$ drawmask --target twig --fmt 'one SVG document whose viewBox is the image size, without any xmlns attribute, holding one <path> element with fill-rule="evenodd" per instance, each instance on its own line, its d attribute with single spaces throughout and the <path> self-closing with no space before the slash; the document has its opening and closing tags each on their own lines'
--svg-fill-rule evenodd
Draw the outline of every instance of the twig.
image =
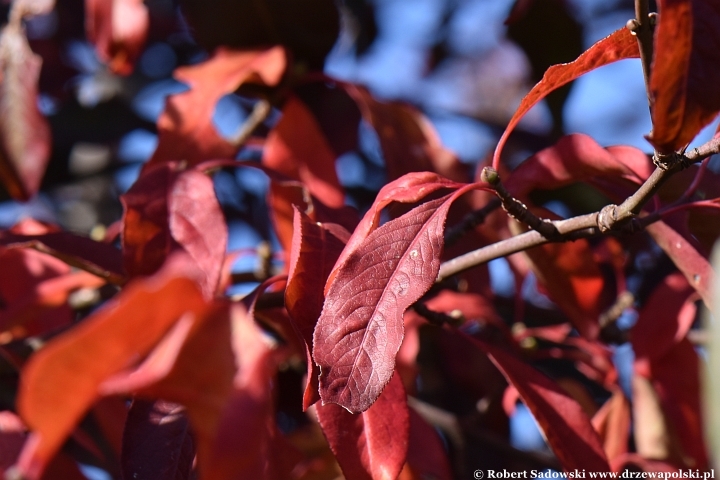
<svg viewBox="0 0 720 480">
<path fill-rule="evenodd" d="M 653 57 L 653 32 L 656 19 L 656 14 L 650 14 L 648 0 L 635 0 L 635 19 L 631 19 L 627 24 L 627 28 L 636 36 L 639 47 L 648 100 L 648 105 L 651 111 L 654 103 L 650 85 L 651 69 Z"/>
<path fill-rule="evenodd" d="M 550 240 L 556 241 L 560 241 L 560 235 L 554 224 L 550 221 L 539 217 L 528 210 L 527 206 L 515 198 L 506 190 L 501 181 L 498 173 L 493 167 L 485 167 L 482 171 L 481 176 L 481 180 L 485 181 L 493 188 L 500 199 L 503 207 L 509 215 L 533 229 L 537 231 Z"/>
<path fill-rule="evenodd" d="M 464 322 L 463 314 L 458 311 L 459 315 L 455 315 L 453 311 L 451 314 L 447 314 L 429 309 L 424 303 L 417 302 L 412 307 L 416 312 L 427 320 L 432 324 L 437 326 L 441 326 L 445 324 L 454 325 L 458 325 Z"/>
<path fill-rule="evenodd" d="M 445 244 L 450 245 L 456 242 L 461 237 L 468 232 L 483 223 L 489 215 L 500 207 L 502 203 L 499 198 L 493 198 L 483 207 L 467 214 L 458 224 L 446 229 L 445 236 Z"/>
<path fill-rule="evenodd" d="M 262 99 L 256 103 L 252 111 L 237 131 L 228 141 L 237 147 L 242 146 L 250 137 L 257 127 L 267 119 L 272 109 L 271 103 L 269 101 Z"/>
</svg>

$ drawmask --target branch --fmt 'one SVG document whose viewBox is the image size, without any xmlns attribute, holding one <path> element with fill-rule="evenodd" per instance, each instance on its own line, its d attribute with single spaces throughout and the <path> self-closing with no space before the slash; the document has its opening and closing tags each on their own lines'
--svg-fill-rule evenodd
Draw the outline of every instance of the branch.
<svg viewBox="0 0 720 480">
<path fill-rule="evenodd" d="M 255 105 L 252 111 L 240 127 L 239 129 L 229 140 L 234 146 L 239 147 L 245 144 L 257 127 L 267 119 L 272 109 L 271 103 L 267 100 L 261 99 Z"/>
<path fill-rule="evenodd" d="M 628 21 L 627 27 L 636 37 L 638 42 L 643 70 L 648 100 L 648 106 L 652 112 L 654 101 L 650 87 L 651 68 L 653 57 L 653 32 L 656 21 L 656 14 L 650 14 L 648 0 L 635 0 L 635 14 L 636 18 Z"/>
<path fill-rule="evenodd" d="M 471 212 L 464 216 L 462 220 L 458 224 L 446 229 L 445 236 L 445 244 L 450 245 L 456 242 L 461 237 L 476 227 L 482 224 L 491 213 L 498 209 L 501 205 L 500 199 L 494 198 L 483 207 L 477 210 Z"/>
</svg>

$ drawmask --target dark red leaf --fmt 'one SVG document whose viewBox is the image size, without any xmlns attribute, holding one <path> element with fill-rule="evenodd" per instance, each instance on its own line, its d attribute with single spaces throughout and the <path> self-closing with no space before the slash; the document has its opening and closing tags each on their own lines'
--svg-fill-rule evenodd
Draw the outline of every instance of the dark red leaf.
<svg viewBox="0 0 720 480">
<path fill-rule="evenodd" d="M 711 305 L 710 283 L 714 275 L 708 259 L 695 248 L 692 243 L 685 238 L 676 230 L 664 222 L 660 221 L 649 225 L 646 229 L 656 242 L 670 258 L 684 275 L 688 282 L 700 295 L 707 306 Z"/>
<path fill-rule="evenodd" d="M 321 314 L 324 299 L 323 288 L 328 277 L 349 236 L 346 231 L 344 236 L 337 228 L 333 229 L 340 236 L 337 236 L 323 224 L 313 222 L 299 210 L 295 209 L 295 231 L 292 244 L 291 261 L 285 295 L 285 304 L 294 326 L 305 342 L 308 367 L 308 383 L 304 394 L 303 409 L 307 409 L 312 404 L 319 400 L 318 385 L 319 370 L 312 359 L 313 334 L 316 323 Z"/>
<path fill-rule="evenodd" d="M 452 202 L 464 193 L 479 185 L 467 185 L 450 195 L 427 202 L 396 219 L 392 220 L 370 233 L 347 257 L 328 281 L 325 303 L 314 334 L 314 360 L 321 368 L 320 393 L 324 402 L 336 403 L 354 412 L 364 412 L 376 399 L 393 374 L 396 355 L 403 338 L 403 312 L 431 287 L 437 277 L 444 240 L 444 223 Z M 351 248 L 352 237 L 345 251 Z"/>
<path fill-rule="evenodd" d="M 451 480 L 453 476 L 446 449 L 436 430 L 430 425 L 414 410 L 409 409 L 409 443 L 407 457 L 407 466 L 413 474 L 413 478 L 422 479 Z"/>
<path fill-rule="evenodd" d="M 639 51 L 636 39 L 627 28 L 623 28 L 616 31 L 609 36 L 599 41 L 592 46 L 573 62 L 553 66 L 547 69 L 542 79 L 523 99 L 520 105 L 511 119 L 496 148 L 493 159 L 493 167 L 497 169 L 499 165 L 502 150 L 510 134 L 521 119 L 531 108 L 553 91 L 586 73 L 603 66 L 623 59 L 639 57 Z"/>
<path fill-rule="evenodd" d="M 195 447 L 189 428 L 189 423 L 183 407 L 166 401 L 151 401 L 135 399 L 130 409 L 123 438 L 122 466 L 124 478 L 136 480 L 190 480 L 192 476 L 192 467 L 195 455 Z"/>
<path fill-rule="evenodd" d="M 542 430 L 548 443 L 558 458 L 564 470 L 571 471 L 575 469 L 591 471 L 608 471 L 609 467 L 603 448 L 602 442 L 593 428 L 591 422 L 579 404 L 554 382 L 540 372 L 506 352 L 485 342 L 470 340 L 479 348 L 485 351 L 506 378 L 517 390 Z"/>
<path fill-rule="evenodd" d="M 720 93 L 716 87 L 720 80 L 720 72 L 711 66 L 720 63 L 720 38 L 718 31 L 720 24 L 720 10 L 713 0 L 659 0 L 659 23 L 655 28 L 655 49 L 650 84 L 653 100 L 652 108 L 653 130 L 647 137 L 657 149 L 664 153 L 670 153 L 685 146 L 709 123 L 715 118 L 720 110 Z"/>
<path fill-rule="evenodd" d="M 365 89 L 354 84 L 341 84 L 357 103 L 364 120 L 373 127 L 378 135 L 386 165 L 389 179 L 394 180 L 410 172 L 434 172 L 458 182 L 464 182 L 468 180 L 470 173 L 468 168 L 459 162 L 455 154 L 443 146 L 438 135 L 430 121 L 419 110 L 408 104 L 379 102 Z"/>
<path fill-rule="evenodd" d="M 69 265 L 80 268 L 96 275 L 112 283 L 121 284 L 125 282 L 125 275 L 122 263 L 122 256 L 120 250 L 109 244 L 95 241 L 89 238 L 67 232 L 51 232 L 40 234 L 24 234 L 8 231 L 0 233 L 0 246 L 11 249 L 20 248 L 30 248 L 42 253 L 54 256 Z"/>
<path fill-rule="evenodd" d="M 143 0 L 85 0 L 86 20 L 86 31 L 88 39 L 94 44 L 99 58 L 105 62 L 113 72 L 124 75 L 131 74 L 135 61 L 141 53 L 148 33 L 149 23 L 149 14 Z"/>
<path fill-rule="evenodd" d="M 49 126 L 45 118 L 38 109 L 38 80 L 42 63 L 42 59 L 31 51 L 18 17 L 17 21 L 9 23 L 0 33 L 0 67 L 1 71 L 0 86 L 0 177 L 10 195 L 17 199 L 26 200 L 38 192 L 50 155 L 51 145 L 51 134 Z"/>
<path fill-rule="evenodd" d="M 122 245 L 126 271 L 132 276 L 153 274 L 162 264 L 171 252 L 181 248 L 189 254 L 205 277 L 202 281 L 203 290 L 206 296 L 212 297 L 218 285 L 227 246 L 227 229 L 224 217 L 215 194 L 212 179 L 205 174 L 195 170 L 182 170 L 181 163 L 169 162 L 145 172 L 125 195 L 121 197 L 124 209 Z"/>
<path fill-rule="evenodd" d="M 673 433 L 679 440 L 684 455 L 692 459 L 687 465 L 702 470 L 708 468 L 708 460 L 703 431 L 705 421 L 702 417 L 702 407 L 700 401 L 700 361 L 692 344 L 685 338 L 673 346 L 662 358 L 654 359 L 649 362 L 649 371 L 642 372 L 645 368 L 645 362 L 636 363 L 636 368 L 651 379 L 660 399 L 663 410 L 671 424 Z"/>
<path fill-rule="evenodd" d="M 637 322 L 632 330 L 632 343 L 635 354 L 636 360 L 645 362 L 665 356 L 670 349 L 684 338 L 695 320 L 697 310 L 693 300 L 697 298 L 693 289 L 681 273 L 677 272 L 664 278 L 641 309 Z"/>
<path fill-rule="evenodd" d="M 399 377 L 395 374 L 374 404 L 362 414 L 353 414 L 336 404 L 325 404 L 317 406 L 318 419 L 333 451 L 346 477 L 356 480 L 388 480 L 397 478 L 405 462 L 408 445 L 409 415 L 405 392 Z"/>
<path fill-rule="evenodd" d="M 209 60 L 197 65 L 181 67 L 175 71 L 175 78 L 189 85 L 190 91 L 170 96 L 167 100 L 165 110 L 158 120 L 159 142 L 157 149 L 145 168 L 164 161 L 183 160 L 193 165 L 205 160 L 220 158 L 234 158 L 238 147 L 220 136 L 213 125 L 212 120 L 217 102 L 223 96 L 233 92 L 242 84 L 248 82 L 276 85 L 280 80 L 286 68 L 286 58 L 284 50 L 279 46 L 263 51 L 233 51 L 220 47 Z"/>
<path fill-rule="evenodd" d="M 154 277 L 133 282 L 115 298 L 77 327 L 55 338 L 31 358 L 23 370 L 23 379 L 17 401 L 19 412 L 23 419 L 33 431 L 19 461 L 20 470 L 29 478 L 37 478 L 89 407 L 98 398 L 100 384 L 108 377 L 126 367 L 128 363 L 143 358 L 183 314 L 203 312 L 207 308 L 197 284 L 190 277 L 195 275 L 187 259 L 175 258 Z"/>
</svg>

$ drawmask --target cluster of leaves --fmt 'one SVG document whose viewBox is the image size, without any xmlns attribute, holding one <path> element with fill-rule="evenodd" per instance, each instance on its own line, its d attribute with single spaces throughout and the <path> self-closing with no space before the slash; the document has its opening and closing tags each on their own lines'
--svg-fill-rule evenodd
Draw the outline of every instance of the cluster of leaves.
<svg viewBox="0 0 720 480">
<path fill-rule="evenodd" d="M 186 2 L 187 16 L 214 51 L 208 59 L 174 72 L 190 89 L 169 97 L 157 124 L 159 145 L 130 190 L 121 197 L 123 216 L 100 242 L 27 219 L 0 234 L 1 357 L 10 399 L 1 416 L 1 469 L 24 478 L 84 478 L 76 462 L 101 466 L 113 476 L 139 479 L 334 478 L 340 470 L 349 479 L 454 478 L 469 468 L 533 467 L 589 470 L 708 468 L 699 396 L 699 358 L 689 338 L 700 299 L 708 304 L 709 250 L 720 233 L 716 227 L 719 179 L 702 160 L 718 150 L 713 142 L 685 156 L 684 148 L 720 111 L 717 91 L 720 49 L 713 45 L 720 14 L 710 0 L 659 1 L 648 82 L 654 128 L 647 138 L 657 151 L 653 158 L 630 146 L 602 147 L 587 135 L 569 135 L 527 159 L 511 173 L 502 168 L 502 148 L 521 117 L 547 95 L 585 73 L 612 62 L 642 55 L 636 36 L 625 26 L 591 47 L 574 62 L 551 67 L 523 101 L 500 140 L 491 165 L 508 179 L 504 186 L 492 169 L 479 170 L 476 179 L 441 143 L 430 122 L 411 105 L 379 102 L 363 87 L 329 78 L 318 70 L 337 33 L 338 14 L 332 1 L 316 0 L 294 13 L 271 2 L 251 2 L 239 15 L 258 19 L 259 30 L 248 29 L 247 38 L 225 37 L 196 2 Z M 48 124 L 37 108 L 37 82 L 41 61 L 28 47 L 22 19 L 52 10 L 52 0 L 15 0 L 0 39 L 0 177 L 9 194 L 24 200 L 36 194 L 51 148 Z M 269 180 L 268 207 L 283 259 L 279 275 L 259 274 L 261 285 L 242 299 L 227 296 L 234 254 L 227 252 L 228 227 L 213 187 L 214 172 L 239 168 L 260 170 Z M 110 70 L 122 75 L 131 72 L 147 34 L 148 14 L 141 0 L 86 0 L 86 32 Z M 364 215 L 345 205 L 346 193 L 336 173 L 335 160 L 356 142 L 360 118 L 377 133 L 389 178 Z M 533 201 L 533 193 L 578 183 L 588 185 L 619 206 L 561 221 Z M 555 456 L 551 458 L 523 456 L 506 444 L 507 424 L 519 400 L 531 411 Z M 224 138 L 213 126 L 213 112 L 221 96 L 239 91 L 257 99 L 255 110 L 236 138 Z M 506 301 L 491 289 L 487 261 L 506 256 L 517 286 L 511 319 L 503 318 Z M 521 460 L 461 460 L 470 438 L 490 438 Z M 635 355 L 631 403 L 612 360 L 613 345 L 630 342 Z M 77 321 L 70 300 L 90 290 L 112 297 Z M 521 287 L 531 276 L 556 307 L 539 309 L 526 302 Z M 266 135 L 253 137 L 254 126 L 274 107 L 282 116 Z M 637 323 L 628 331 L 615 322 L 628 307 L 637 309 Z M 282 388 L 287 369 L 305 372 L 303 383 Z M 262 161 L 236 160 L 245 148 L 262 148 Z M 305 423 L 290 429 L 278 420 L 296 410 Z M 650 207 L 644 206 L 662 181 L 665 186 Z M 641 257 L 657 259 L 657 266 L 642 266 Z M 308 30 L 323 38 L 308 46 Z M 310 90 L 328 103 L 307 101 Z M 465 426 L 444 408 L 466 416 Z M 653 28 L 646 17 L 634 29 Z M 347 107 L 340 117 L 327 105 Z M 471 409 L 447 400 L 459 396 Z M 513 15 L 529 4 L 520 0 Z"/>
</svg>

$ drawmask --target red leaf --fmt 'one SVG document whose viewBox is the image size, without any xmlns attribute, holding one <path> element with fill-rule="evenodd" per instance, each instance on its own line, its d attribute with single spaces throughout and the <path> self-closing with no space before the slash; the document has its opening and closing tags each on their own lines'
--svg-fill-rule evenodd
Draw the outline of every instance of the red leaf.
<svg viewBox="0 0 720 480">
<path fill-rule="evenodd" d="M 630 405 L 622 390 L 616 389 L 611 396 L 596 413 L 592 419 L 593 426 L 599 434 L 604 446 L 604 450 L 611 465 L 617 459 L 628 453 L 628 444 L 631 425 L 631 416 Z"/>
<path fill-rule="evenodd" d="M 320 392 L 323 402 L 337 403 L 353 412 L 363 412 L 372 405 L 393 374 L 396 355 L 403 338 L 403 312 L 431 287 L 437 276 L 443 244 L 444 223 L 451 204 L 459 196 L 478 185 L 468 185 L 445 197 L 427 202 L 396 219 L 388 222 L 371 233 L 347 258 L 337 269 L 334 278 L 329 279 L 323 312 L 314 331 L 314 359 L 321 369 Z M 345 251 L 350 248 L 351 239 Z"/>
<path fill-rule="evenodd" d="M 656 389 L 664 411 L 673 427 L 672 431 L 677 435 L 685 455 L 689 456 L 693 460 L 687 465 L 701 470 L 706 469 L 708 465 L 707 451 L 704 442 L 704 420 L 701 415 L 702 409 L 700 402 L 700 362 L 697 354 L 692 344 L 685 338 L 676 344 L 662 357 L 651 361 L 649 375 Z"/>
<path fill-rule="evenodd" d="M 38 81 L 42 62 L 41 58 L 33 53 L 28 44 L 19 21 L 9 23 L 0 33 L 0 67 L 2 76 L 0 86 L 0 178 L 11 196 L 20 200 L 27 200 L 38 191 L 50 156 L 51 144 L 51 135 L 49 126 L 45 118 L 38 109 Z"/>
<path fill-rule="evenodd" d="M 295 208 L 295 230 L 292 243 L 291 260 L 285 296 L 285 305 L 293 321 L 293 325 L 305 342 L 308 367 L 308 383 L 304 394 L 303 409 L 305 410 L 319 399 L 318 388 L 319 371 L 312 358 L 313 331 L 321 313 L 324 299 L 323 288 L 335 262 L 344 246 L 349 234 L 344 235 L 336 229 L 330 230 L 327 226 L 315 222 Z M 339 236 L 334 235 L 332 230 L 336 232 Z"/>
<path fill-rule="evenodd" d="M 720 64 L 720 37 L 717 32 L 720 25 L 720 11 L 713 0 L 659 0 L 660 17 L 655 30 L 655 51 L 650 82 L 653 99 L 652 112 L 653 130 L 647 137 L 657 149 L 664 153 L 670 153 L 685 146 L 709 123 L 715 118 L 720 110 L 720 94 L 716 86 L 720 81 L 720 72 L 710 66 Z"/>
<path fill-rule="evenodd" d="M 330 208 L 338 208 L 344 205 L 344 191 L 338 179 L 335 166 L 336 157 L 315 118 L 305 104 L 293 95 L 285 104 L 282 118 L 268 136 L 263 153 L 263 164 L 291 178 L 303 182 L 310 194 L 321 199 Z"/>
<path fill-rule="evenodd" d="M 493 166 L 496 170 L 499 165 L 501 152 L 510 134 L 523 116 L 535 105 L 553 91 L 586 73 L 603 66 L 623 59 L 640 57 L 636 39 L 627 28 L 622 28 L 594 44 L 576 60 L 570 63 L 557 65 L 548 68 L 540 82 L 524 97 L 499 141 L 493 156 Z"/>
<path fill-rule="evenodd" d="M 436 430 L 430 425 L 414 410 L 410 408 L 409 437 L 409 443 L 407 457 L 407 466 L 413 474 L 413 478 L 422 479 L 451 480 L 453 476 L 445 447 Z"/>
<path fill-rule="evenodd" d="M 554 145 L 538 152 L 519 165 L 509 176 L 505 183 L 508 189 L 517 197 L 525 198 L 534 189 L 538 188 L 550 190 L 581 181 L 587 181 L 597 187 L 617 201 L 623 200 L 637 188 L 652 172 L 654 168 L 647 155 L 638 149 L 632 147 L 622 146 L 603 148 L 589 136 L 582 134 L 572 134 L 562 138 Z"/>
<path fill-rule="evenodd" d="M 381 102 L 377 100 L 365 89 L 354 84 L 342 83 L 342 87 L 353 97 L 360 109 L 363 119 L 373 127 L 378 135 L 386 165 L 389 179 L 394 180 L 408 173 L 425 171 L 434 172 L 458 182 L 466 182 L 470 174 L 467 167 L 460 163 L 454 153 L 443 146 L 438 135 L 430 121 L 418 110 L 409 104 Z"/>
<path fill-rule="evenodd" d="M 89 238 L 73 234 L 69 232 L 51 232 L 40 234 L 29 234 L 15 233 L 13 230 L 5 232 L 0 232 L 0 246 L 10 249 L 30 248 L 42 253 L 53 256 L 67 264 L 87 271 L 112 283 L 121 284 L 125 282 L 125 274 L 123 269 L 121 252 L 115 247 L 109 244 L 95 241 Z"/>
<path fill-rule="evenodd" d="M 664 278 L 662 283 L 656 288 L 641 310 L 637 322 L 632 330 L 632 343 L 637 363 L 639 361 L 645 362 L 663 357 L 676 344 L 684 338 L 695 320 L 696 308 L 693 300 L 697 298 L 692 288 L 681 273 L 677 272 Z"/>
<path fill-rule="evenodd" d="M 530 366 L 517 359 L 512 355 L 487 343 L 471 339 L 474 344 L 485 352 L 506 378 L 517 390 L 542 430 L 548 443 L 558 458 L 563 468 L 568 471 L 585 469 L 589 471 L 608 471 L 609 467 L 603 448 L 602 443 L 581 406 L 554 382 Z"/>
<path fill-rule="evenodd" d="M 188 420 L 182 406 L 161 400 L 155 402 L 135 399 L 130 409 L 123 438 L 122 468 L 124 478 L 139 480 L 190 480 L 195 453 L 194 442 L 190 434 Z"/>
<path fill-rule="evenodd" d="M 209 297 L 213 296 L 219 282 L 227 244 L 227 229 L 224 217 L 216 197 L 212 180 L 206 175 L 196 170 L 182 170 L 178 162 L 170 162 L 145 172 L 121 199 L 124 209 L 122 244 L 126 270 L 131 276 L 152 274 L 162 265 L 169 253 L 180 248 L 188 253 L 205 277 L 202 281 L 203 292 Z"/>
<path fill-rule="evenodd" d="M 207 308 L 197 284 L 188 277 L 189 271 L 188 261 L 176 258 L 154 277 L 135 281 L 101 309 L 75 328 L 55 338 L 31 358 L 24 369 L 17 402 L 20 415 L 33 431 L 19 461 L 19 467 L 28 478 L 37 478 L 47 463 L 57 451 L 82 416 L 99 395 L 99 385 L 108 377 L 149 352 L 180 316 L 188 312 L 199 313 Z"/>
<path fill-rule="evenodd" d="M 374 404 L 362 414 L 353 414 L 334 404 L 317 405 L 318 419 L 333 451 L 346 477 L 358 480 L 368 479 L 377 480 L 391 480 L 397 478 L 405 462 L 408 445 L 409 415 L 405 392 L 399 377 L 395 374 Z"/>
<path fill-rule="evenodd" d="M 85 0 L 86 16 L 86 31 L 88 39 L 94 44 L 99 58 L 108 64 L 109 68 L 114 72 L 123 75 L 131 74 L 135 61 L 141 53 L 147 36 L 149 25 L 149 14 L 143 0 Z"/>
<path fill-rule="evenodd" d="M 175 78 L 191 86 L 189 91 L 170 96 L 167 100 L 165 110 L 158 120 L 159 142 L 157 149 L 145 168 L 164 161 L 183 160 L 193 165 L 205 160 L 220 158 L 233 158 L 237 152 L 238 147 L 220 136 L 212 122 L 216 104 L 222 96 L 233 92 L 242 84 L 248 82 L 276 85 L 283 75 L 286 65 L 286 57 L 284 51 L 280 46 L 263 51 L 235 51 L 219 48 L 209 60 L 197 65 L 182 67 L 175 71 Z"/>
<path fill-rule="evenodd" d="M 370 234 L 378 228 L 381 213 L 383 209 L 393 202 L 414 203 L 436 191 L 444 188 L 449 189 L 459 189 L 462 185 L 430 172 L 419 172 L 405 175 L 399 179 L 387 184 L 379 191 L 373 204 L 356 227 L 345 248 L 338 259 L 326 285 L 325 290 L 326 296 L 330 284 L 334 279 L 339 268 L 353 252 L 357 250 Z"/>
<path fill-rule="evenodd" d="M 691 242 L 684 238 L 681 234 L 664 222 L 660 221 L 649 225 L 646 229 L 656 242 L 670 258 L 684 275 L 688 282 L 700 295 L 707 306 L 711 305 L 710 283 L 714 275 L 708 259 L 695 248 Z"/>
</svg>

